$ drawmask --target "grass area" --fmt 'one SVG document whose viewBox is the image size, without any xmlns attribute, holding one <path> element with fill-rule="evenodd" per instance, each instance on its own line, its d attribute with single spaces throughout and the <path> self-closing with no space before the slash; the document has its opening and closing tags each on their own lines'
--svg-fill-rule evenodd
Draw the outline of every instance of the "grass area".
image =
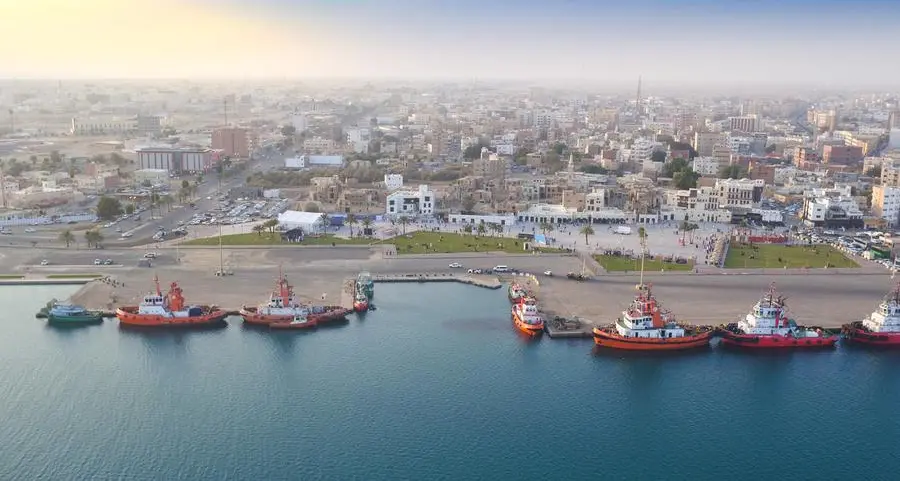
<svg viewBox="0 0 900 481">
<path fill-rule="evenodd" d="M 425 232 L 420 231 L 384 240 L 384 244 L 392 244 L 396 246 L 398 255 L 413 254 L 479 252 L 526 253 L 523 244 L 523 240 L 515 238 L 470 235 L 441 232 Z M 566 252 L 562 249 L 548 248 L 537 248 L 536 251 L 551 253 Z"/>
<path fill-rule="evenodd" d="M 725 268 L 781 268 L 786 267 L 791 268 L 858 267 L 856 263 L 831 246 L 820 245 L 806 246 L 797 245 L 793 246 L 772 244 L 756 244 L 752 246 L 745 244 L 732 244 L 728 251 L 725 262 Z"/>
<path fill-rule="evenodd" d="M 80 274 L 52 274 L 45 276 L 49 279 L 94 279 L 104 277 L 102 274 L 87 274 L 84 273 Z"/>
<path fill-rule="evenodd" d="M 634 259 L 627 256 L 601 255 L 595 255 L 594 258 L 607 272 L 636 271 L 640 271 L 641 262 L 640 258 Z M 668 271 L 689 271 L 694 268 L 694 264 L 692 260 L 685 264 L 680 264 L 673 262 L 660 259 L 652 259 L 648 257 L 644 261 L 644 270 L 648 272 L 659 271 L 663 270 Z"/>
<path fill-rule="evenodd" d="M 328 234 L 320 236 L 307 236 L 302 242 L 294 243 L 282 241 L 280 234 L 274 233 L 247 233 L 245 234 L 234 234 L 222 236 L 222 246 L 229 246 L 279 245 L 295 245 L 299 246 L 310 245 L 330 245 L 333 243 L 337 245 L 366 245 L 372 243 L 373 239 L 369 238 L 359 237 L 349 238 L 337 237 Z M 183 243 L 182 245 L 189 246 L 219 246 L 219 236 L 191 240 Z"/>
<path fill-rule="evenodd" d="M 25 277 L 22 275 L 2 274 L 4 275 L 0 275 L 0 280 L 23 279 Z"/>
</svg>

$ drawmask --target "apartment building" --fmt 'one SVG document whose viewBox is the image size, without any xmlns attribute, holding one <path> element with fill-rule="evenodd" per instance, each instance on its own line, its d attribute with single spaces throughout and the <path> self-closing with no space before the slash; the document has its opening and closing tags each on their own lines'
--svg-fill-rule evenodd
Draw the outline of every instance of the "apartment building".
<svg viewBox="0 0 900 481">
<path fill-rule="evenodd" d="M 211 145 L 212 149 L 221 151 L 224 156 L 238 158 L 249 158 L 249 150 L 248 133 L 247 129 L 231 127 L 215 129 L 212 133 L 211 140 Z"/>
<path fill-rule="evenodd" d="M 435 203 L 435 199 L 434 192 L 430 190 L 427 185 L 420 185 L 417 190 L 397 190 L 387 195 L 386 200 L 386 214 L 391 215 L 430 215 L 434 213 Z"/>
<path fill-rule="evenodd" d="M 722 140 L 722 136 L 720 133 L 712 132 L 695 132 L 691 145 L 699 156 L 712 156 L 714 146 L 718 145 Z"/>
<path fill-rule="evenodd" d="M 851 166 L 862 163 L 864 156 L 862 148 L 857 146 L 829 145 L 825 145 L 823 149 L 822 159 L 825 164 L 831 165 L 833 164 Z"/>
<path fill-rule="evenodd" d="M 749 179 L 717 179 L 714 189 L 720 206 L 724 208 L 744 208 L 748 209 L 752 208 L 761 201 L 765 184 L 763 180 L 759 179 L 755 180 Z"/>
<path fill-rule="evenodd" d="M 760 128 L 759 118 L 755 115 L 747 115 L 749 116 L 729 117 L 728 119 L 729 131 L 738 131 L 748 133 L 757 132 Z"/>
<path fill-rule="evenodd" d="M 136 149 L 138 169 L 162 169 L 174 174 L 207 172 L 212 168 L 214 160 L 213 150 L 203 148 L 164 148 L 151 147 Z"/>
<path fill-rule="evenodd" d="M 685 190 L 670 190 L 666 192 L 666 205 L 674 215 L 674 219 L 680 221 L 685 220 L 691 222 L 729 222 L 732 217 L 731 211 L 721 208 L 719 198 L 719 192 L 714 187 L 701 187 Z"/>
<path fill-rule="evenodd" d="M 884 220 L 892 227 L 897 226 L 900 221 L 900 187 L 894 186 L 872 186 L 871 212 L 874 216 Z"/>
</svg>

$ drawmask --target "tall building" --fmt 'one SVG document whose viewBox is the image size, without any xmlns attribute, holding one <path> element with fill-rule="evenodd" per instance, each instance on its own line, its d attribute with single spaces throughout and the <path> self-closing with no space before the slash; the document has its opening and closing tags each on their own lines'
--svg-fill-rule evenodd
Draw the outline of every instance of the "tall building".
<svg viewBox="0 0 900 481">
<path fill-rule="evenodd" d="M 229 157 L 244 158 L 249 158 L 248 132 L 246 128 L 227 127 L 213 130 L 211 143 L 214 150 L 221 150 L 224 155 Z"/>
<path fill-rule="evenodd" d="M 873 215 L 886 221 L 892 227 L 897 225 L 900 220 L 900 188 L 889 186 L 876 185 L 872 187 L 872 213 Z"/>
<path fill-rule="evenodd" d="M 213 153 L 210 149 L 180 148 L 136 148 L 138 169 L 157 169 L 164 170 L 176 174 L 206 172 L 212 167 L 213 159 Z"/>
<path fill-rule="evenodd" d="M 729 117 L 729 131 L 738 131 L 748 133 L 756 132 L 760 130 L 759 118 L 755 115 L 746 115 L 748 116 L 733 117 Z"/>
<path fill-rule="evenodd" d="M 713 147 L 722 141 L 722 136 L 720 133 L 712 132 L 695 132 L 692 142 L 692 146 L 699 156 L 712 156 Z"/>
<path fill-rule="evenodd" d="M 854 165 L 862 163 L 864 156 L 862 148 L 855 146 L 831 145 L 825 145 L 823 149 L 823 154 L 822 159 L 824 164 L 849 165 Z"/>
</svg>

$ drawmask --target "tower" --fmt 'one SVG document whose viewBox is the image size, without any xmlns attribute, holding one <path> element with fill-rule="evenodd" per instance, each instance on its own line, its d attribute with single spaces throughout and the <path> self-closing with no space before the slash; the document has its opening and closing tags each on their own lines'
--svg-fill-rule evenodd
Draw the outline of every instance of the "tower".
<svg viewBox="0 0 900 481">
<path fill-rule="evenodd" d="M 573 179 L 574 175 L 574 158 L 573 153 L 570 152 L 570 156 L 568 161 L 567 172 L 567 179 L 570 183 Z"/>
<path fill-rule="evenodd" d="M 637 92 L 635 108 L 636 117 L 638 117 L 642 114 L 641 103 L 641 95 L 642 77 L 639 75 L 637 87 Z"/>
</svg>

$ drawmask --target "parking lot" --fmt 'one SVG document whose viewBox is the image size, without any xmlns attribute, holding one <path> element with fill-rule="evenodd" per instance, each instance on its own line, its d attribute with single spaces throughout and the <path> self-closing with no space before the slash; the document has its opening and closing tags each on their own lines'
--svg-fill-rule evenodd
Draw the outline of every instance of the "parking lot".
<svg viewBox="0 0 900 481">
<path fill-rule="evenodd" d="M 283 199 L 265 200 L 251 200 L 243 198 L 232 200 L 221 194 L 217 199 L 217 205 L 208 211 L 202 212 L 198 209 L 191 219 L 182 223 L 182 226 L 217 225 L 231 225 L 242 224 L 259 220 L 274 218 L 288 208 L 289 202 Z M 212 200 L 211 196 L 206 200 Z"/>
<path fill-rule="evenodd" d="M 814 244 L 827 244 L 839 250 L 861 264 L 868 262 L 879 265 L 893 272 L 900 270 L 900 264 L 896 260 L 892 245 L 885 241 L 890 238 L 890 233 L 877 231 L 869 231 L 853 232 L 826 230 L 824 231 L 798 231 L 792 236 L 795 242 Z"/>
</svg>

